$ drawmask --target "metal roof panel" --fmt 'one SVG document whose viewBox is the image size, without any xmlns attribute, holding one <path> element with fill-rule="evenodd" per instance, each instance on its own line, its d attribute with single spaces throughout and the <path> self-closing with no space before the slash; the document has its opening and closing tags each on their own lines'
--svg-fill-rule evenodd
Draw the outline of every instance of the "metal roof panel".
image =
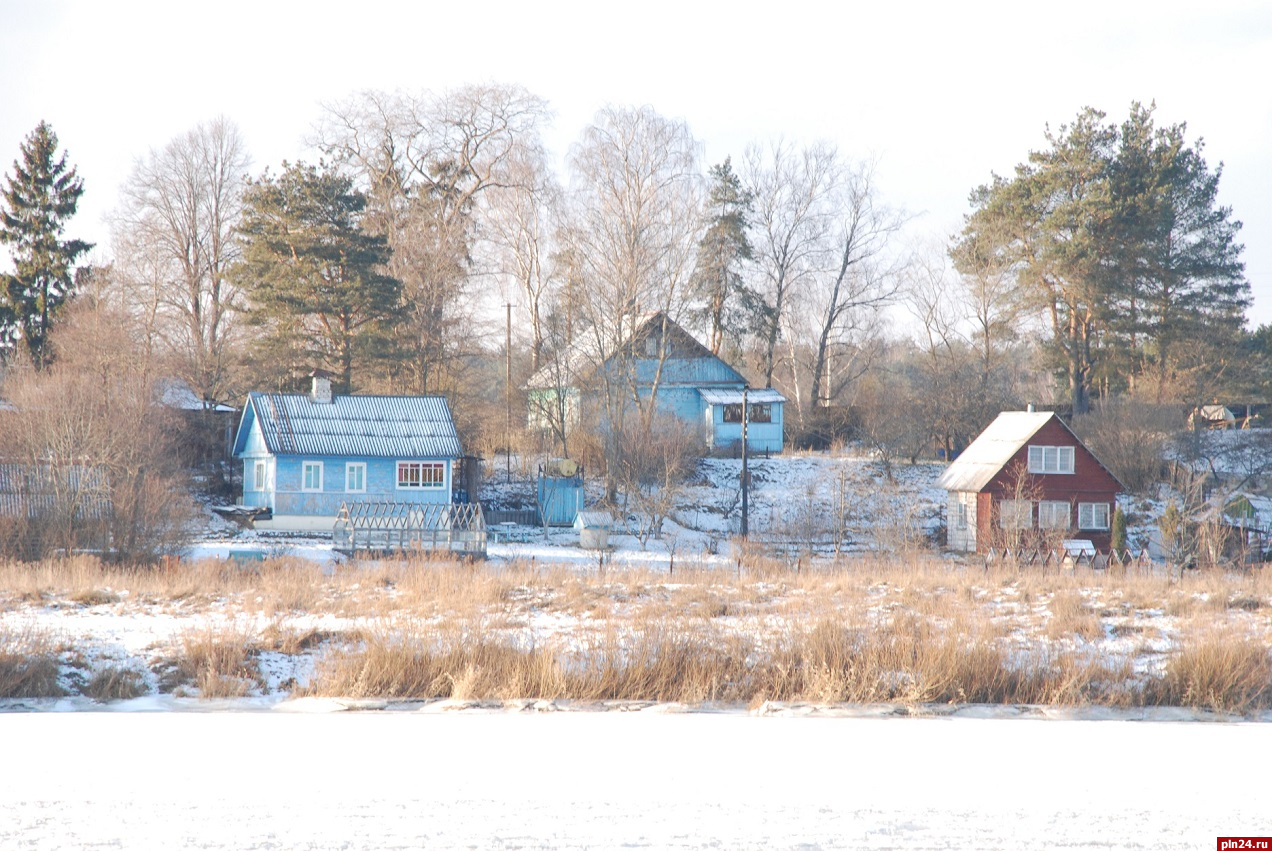
<svg viewBox="0 0 1272 851">
<path fill-rule="evenodd" d="M 1041 428 L 1056 415 L 1051 412 L 1031 412 L 1012 411 L 1001 413 L 947 468 L 938 480 L 937 486 L 952 491 L 979 492 Z"/>
<path fill-rule="evenodd" d="M 330 403 L 314 403 L 307 394 L 251 393 L 249 398 L 269 451 L 279 455 L 459 458 L 463 452 L 446 399 L 440 396 L 372 396 L 336 395 Z"/>
</svg>

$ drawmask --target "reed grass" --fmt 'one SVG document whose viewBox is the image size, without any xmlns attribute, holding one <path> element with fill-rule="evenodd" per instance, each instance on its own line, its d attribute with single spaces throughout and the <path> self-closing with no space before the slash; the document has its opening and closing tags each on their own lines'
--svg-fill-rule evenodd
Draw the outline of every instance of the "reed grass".
<svg viewBox="0 0 1272 851">
<path fill-rule="evenodd" d="M 0 698 L 33 698 L 56 697 L 63 695 L 63 690 L 59 683 L 60 664 L 53 641 L 45 632 L 29 626 L 9 627 L 0 624 Z"/>
<path fill-rule="evenodd" d="M 252 694 L 264 687 L 255 659 L 262 650 L 320 656 L 308 694 L 418 698 L 630 700 L 756 704 L 761 701 L 1090 704 L 1111 706 L 1174 705 L 1248 712 L 1272 708 L 1268 649 L 1272 644 L 1272 582 L 1265 573 L 1186 572 L 1183 576 L 1122 571 L 1034 570 L 952 563 L 938 559 L 874 557 L 815 567 L 774 559 L 752 549 L 731 568 L 709 567 L 686 557 L 674 573 L 609 567 L 602 573 L 529 563 L 477 564 L 428 559 L 325 568 L 285 556 L 248 566 L 207 560 L 158 570 L 128 571 L 84 557 L 0 566 L 0 612 L 67 602 L 82 606 L 149 607 L 241 625 L 191 628 L 157 667 L 162 690 L 185 690 L 208 697 Z M 9 691 L 48 690 L 57 683 L 57 655 L 45 639 L 11 655 L 45 664 L 42 687 L 9 685 Z M 1153 675 L 1134 664 L 1153 649 L 1133 637 L 1160 633 L 1173 643 Z M 106 680 L 83 690 L 110 695 L 125 688 Z M 12 663 L 0 679 L 17 682 Z"/>
</svg>

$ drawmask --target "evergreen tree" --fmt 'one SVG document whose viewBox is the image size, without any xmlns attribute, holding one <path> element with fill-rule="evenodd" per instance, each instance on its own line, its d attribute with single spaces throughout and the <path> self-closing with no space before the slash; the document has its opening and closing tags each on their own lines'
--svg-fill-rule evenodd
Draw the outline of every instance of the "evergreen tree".
<svg viewBox="0 0 1272 851">
<path fill-rule="evenodd" d="M 3 207 L 0 211 L 0 241 L 9 245 L 16 271 L 0 276 L 0 353 L 7 353 L 23 340 L 36 368 L 41 370 L 52 360 L 47 341 L 51 324 L 75 290 L 75 261 L 93 246 L 81 240 L 61 240 L 66 221 L 74 214 L 84 186 L 74 167 L 68 168 L 65 153 L 57 157 L 58 138 L 46 122 L 41 122 L 24 142 L 2 192 Z"/>
<path fill-rule="evenodd" d="M 709 172 L 711 183 L 708 205 L 709 215 L 706 232 L 699 244 L 696 266 L 691 283 L 695 295 L 702 303 L 700 311 L 710 328 L 710 350 L 719 355 L 726 327 L 741 328 L 748 323 L 730 321 L 730 311 L 737 307 L 729 303 L 744 291 L 740 266 L 754 256 L 747 234 L 748 222 L 754 194 L 743 187 L 741 180 L 732 169 L 730 157 L 721 164 L 711 167 Z"/>
<path fill-rule="evenodd" d="M 1222 166 L 1211 172 L 1202 155 L 1202 143 L 1188 147 L 1183 123 L 1157 129 L 1152 120 L 1153 109 L 1136 103 L 1122 128 L 1118 154 L 1110 166 L 1110 195 L 1114 207 L 1109 222 L 1115 260 L 1110 264 L 1112 297 L 1108 323 L 1114 341 L 1123 349 L 1131 383 L 1138 374 L 1155 376 L 1157 402 L 1180 361 L 1192 360 L 1211 343 L 1225 345 L 1240 335 L 1251 294 L 1236 238 L 1242 223 L 1231 218 L 1231 208 L 1216 205 Z"/>
<path fill-rule="evenodd" d="M 1111 550 L 1120 553 L 1124 552 L 1127 548 L 1128 540 L 1126 516 L 1121 507 L 1117 506 L 1115 508 L 1111 526 Z"/>
<path fill-rule="evenodd" d="M 1202 145 L 1188 146 L 1183 124 L 1157 129 L 1152 120 L 1153 108 L 1135 104 L 1121 127 L 1105 123 L 1103 113 L 1088 107 L 1071 123 L 1048 135 L 1049 149 L 1032 153 L 1011 179 L 998 177 L 972 194 L 973 211 L 951 253 L 960 272 L 973 273 L 972 257 L 1014 270 L 1022 289 L 1050 321 L 1054 354 L 1068 376 L 1073 413 L 1086 413 L 1093 387 L 1133 388 L 1138 378 L 1149 374 L 1155 381 L 1160 402 L 1167 382 L 1186 372 L 1200 379 L 1217 371 L 1206 360 L 1206 341 L 1228 341 L 1240 331 L 1251 295 L 1236 237 L 1241 225 L 1231 217 L 1231 209 L 1216 205 L 1221 168 L 1211 172 L 1201 154 Z"/>
<path fill-rule="evenodd" d="M 351 180 L 318 166 L 284 163 L 284 171 L 276 179 L 268 174 L 250 184 L 244 198 L 243 258 L 234 268 L 234 276 L 250 294 L 253 322 L 270 330 L 264 343 L 274 359 L 298 372 L 321 366 L 338 374 L 344 393 L 352 390 L 354 364 L 384 358 L 389 328 L 400 307 L 401 283 L 382 271 L 391 254 L 385 237 L 369 234 L 360 226 L 366 205 L 365 195 L 353 189 Z"/>
<path fill-rule="evenodd" d="M 962 237 L 951 253 L 960 272 L 971 273 L 962 261 L 969 257 L 991 258 L 1005 267 L 1014 268 L 1029 301 L 1048 316 L 1056 358 L 1067 376 L 1073 413 L 1088 412 L 1093 376 L 1097 362 L 1098 312 L 1107 299 L 1107 278 L 1103 275 L 1100 224 L 1105 220 L 1108 192 L 1107 167 L 1116 149 L 1116 131 L 1103 124 L 1104 113 L 1088 108 L 1070 125 L 1062 125 L 1057 133 L 1047 132 L 1050 149 L 1030 154 L 1028 163 L 1017 166 L 1014 179 L 998 178 L 972 192 L 973 213 L 968 216 Z"/>
</svg>

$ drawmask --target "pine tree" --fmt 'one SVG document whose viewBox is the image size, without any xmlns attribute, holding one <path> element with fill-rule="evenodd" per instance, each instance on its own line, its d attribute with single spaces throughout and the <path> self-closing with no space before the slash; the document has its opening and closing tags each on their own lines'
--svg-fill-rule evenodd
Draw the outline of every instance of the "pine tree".
<svg viewBox="0 0 1272 851">
<path fill-rule="evenodd" d="M 1235 240 L 1242 224 L 1232 218 L 1231 208 L 1217 205 L 1217 192 L 1223 166 L 1210 170 L 1203 156 L 1204 143 L 1186 144 L 1184 123 L 1157 128 L 1153 121 L 1153 108 L 1136 103 L 1122 128 L 1118 154 L 1110 166 L 1110 195 L 1113 202 L 1108 228 L 1115 247 L 1108 268 L 1113 277 L 1107 324 L 1113 335 L 1109 342 L 1126 350 L 1123 362 L 1137 373 L 1155 375 L 1157 402 L 1161 402 L 1166 384 L 1181 361 L 1194 361 L 1207 350 L 1206 342 L 1235 340 L 1240 334 L 1251 294 L 1241 258 L 1242 246 Z"/>
<path fill-rule="evenodd" d="M 252 182 L 244 196 L 243 259 L 234 268 L 233 276 L 249 293 L 253 310 L 250 319 L 271 331 L 264 342 L 284 368 L 324 367 L 338 373 L 344 393 L 352 390 L 354 363 L 381 359 L 388 344 L 387 329 L 400 308 L 401 282 L 382 271 L 392 254 L 384 237 L 368 234 L 361 226 L 367 198 L 353 188 L 351 180 L 326 169 L 298 163 L 287 165 L 277 179 L 268 175 Z"/>
<path fill-rule="evenodd" d="M 41 369 L 52 360 L 48 345 L 49 330 L 61 309 L 72 296 L 75 288 L 75 261 L 93 246 L 83 240 L 61 240 L 66 221 L 74 214 L 84 186 L 74 167 L 68 169 L 66 153 L 57 156 L 58 138 L 46 122 L 41 122 L 22 144 L 19 159 L 14 162 L 12 176 L 8 175 L 2 193 L 4 209 L 0 209 L 0 242 L 10 245 L 15 271 L 0 276 L 0 353 L 8 353 L 23 340 L 36 368 Z"/>
<path fill-rule="evenodd" d="M 701 312 L 710 328 L 710 350 L 719 355 L 726 326 L 740 327 L 741 323 L 729 322 L 730 302 L 742 292 L 741 264 L 752 259 L 753 253 L 747 234 L 748 221 L 754 194 L 744 188 L 740 179 L 732 169 L 730 157 L 721 164 L 710 168 L 711 189 L 708 203 L 709 215 L 707 229 L 699 245 L 696 265 L 692 281 L 695 293 L 702 303 Z"/>
<path fill-rule="evenodd" d="M 1222 168 L 1211 170 L 1202 156 L 1203 144 L 1187 145 L 1184 124 L 1155 127 L 1152 108 L 1133 103 L 1128 120 L 1119 126 L 1106 123 L 1102 112 L 1087 107 L 1073 122 L 1047 134 L 1048 149 L 1032 153 L 1011 179 L 999 177 L 972 193 L 973 210 L 952 252 L 958 269 L 970 275 L 977 266 L 968 259 L 986 258 L 1015 272 L 1022 291 L 1050 319 L 1053 359 L 1067 374 L 1074 413 L 1086 413 L 1092 391 L 1100 387 L 1133 388 L 1138 377 L 1148 374 L 1156 381 L 1158 402 L 1167 383 L 1183 372 L 1202 380 L 1216 372 L 1213 341 L 1228 341 L 1239 334 L 1251 295 L 1236 237 L 1241 225 L 1216 199 Z"/>
</svg>

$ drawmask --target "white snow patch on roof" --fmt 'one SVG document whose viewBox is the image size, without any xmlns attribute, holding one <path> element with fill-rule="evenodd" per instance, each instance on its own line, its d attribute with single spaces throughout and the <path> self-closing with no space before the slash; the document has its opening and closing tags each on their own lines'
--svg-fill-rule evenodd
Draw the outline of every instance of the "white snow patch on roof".
<svg viewBox="0 0 1272 851">
<path fill-rule="evenodd" d="M 1051 412 L 1002 412 L 950 465 L 937 481 L 938 486 L 950 491 L 979 492 L 1041 428 L 1056 415 Z"/>
</svg>

